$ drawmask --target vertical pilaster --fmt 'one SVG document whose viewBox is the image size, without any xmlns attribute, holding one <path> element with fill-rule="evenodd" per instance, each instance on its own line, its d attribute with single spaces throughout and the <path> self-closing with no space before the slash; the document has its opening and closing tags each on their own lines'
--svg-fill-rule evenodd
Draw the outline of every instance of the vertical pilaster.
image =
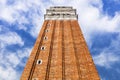
<svg viewBox="0 0 120 80">
<path fill-rule="evenodd" d="M 68 80 L 74 80 L 72 79 L 76 80 L 79 80 L 78 70 L 77 67 L 75 53 L 73 42 L 73 41 L 72 37 L 73 39 L 72 35 L 70 23 L 68 20 L 65 20 L 64 23 L 64 27 L 65 31 L 64 29 L 65 33 L 64 32 L 65 37 L 64 44 L 66 45 L 64 45 L 65 59 L 65 79 Z"/>
<path fill-rule="evenodd" d="M 75 27 L 72 27 L 72 30 L 74 34 L 73 33 L 73 37 L 75 49 L 76 54 L 75 52 L 76 56 L 77 54 L 79 66 L 80 72 L 80 79 L 83 80 L 89 80 L 87 79 L 92 80 L 100 80 L 99 76 L 93 61 L 89 51 L 86 43 L 81 30 L 79 26 L 78 21 L 75 20 L 71 21 L 71 25 Z"/>
<path fill-rule="evenodd" d="M 42 38 L 41 46 L 39 47 L 40 53 L 39 51 L 39 55 L 37 59 L 37 60 L 41 60 L 43 62 L 41 64 L 37 64 L 37 61 L 36 64 L 35 69 L 33 74 L 32 79 L 37 78 L 38 79 L 45 80 L 47 72 L 46 70 L 48 70 L 47 64 L 48 66 L 49 64 L 49 59 L 51 52 L 52 43 L 52 39 L 54 28 L 55 21 L 52 21 L 52 20 L 48 22 L 46 26 L 46 29 L 44 30 L 44 34 Z M 43 50 L 40 48 L 44 47 L 44 49 Z M 44 38 L 47 37 L 47 39 Z"/>
<path fill-rule="evenodd" d="M 60 21 L 56 21 L 54 32 L 54 36 L 53 40 L 54 38 L 53 43 L 52 53 L 51 62 L 49 76 L 49 80 L 62 80 L 62 49 L 61 40 L 62 42 L 61 35 L 62 37 L 61 32 L 61 30 Z"/>
</svg>

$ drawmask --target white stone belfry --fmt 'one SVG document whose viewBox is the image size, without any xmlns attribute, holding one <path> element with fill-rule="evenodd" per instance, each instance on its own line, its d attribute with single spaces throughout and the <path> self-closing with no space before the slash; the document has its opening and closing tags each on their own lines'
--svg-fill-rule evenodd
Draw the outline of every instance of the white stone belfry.
<svg viewBox="0 0 120 80">
<path fill-rule="evenodd" d="M 61 7 L 57 6 L 58 7 L 49 7 L 51 8 L 46 10 L 46 14 L 44 15 L 44 19 L 47 20 L 77 20 L 78 19 L 78 15 L 76 13 L 76 9 L 74 9 L 71 7 L 64 7 L 66 6 Z"/>
</svg>

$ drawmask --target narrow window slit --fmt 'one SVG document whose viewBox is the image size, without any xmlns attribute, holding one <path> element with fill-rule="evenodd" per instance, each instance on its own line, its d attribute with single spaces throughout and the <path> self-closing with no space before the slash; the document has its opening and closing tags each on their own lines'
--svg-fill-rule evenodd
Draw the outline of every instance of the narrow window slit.
<svg viewBox="0 0 120 80">
<path fill-rule="evenodd" d="M 42 45 L 41 50 L 45 50 L 45 47 L 43 46 Z"/>
<path fill-rule="evenodd" d="M 32 80 L 38 80 L 38 78 L 32 78 Z"/>
<path fill-rule="evenodd" d="M 45 32 L 48 32 L 48 30 L 45 30 Z"/>
<path fill-rule="evenodd" d="M 47 40 L 48 38 L 49 37 L 44 37 L 44 40 Z"/>
<path fill-rule="evenodd" d="M 42 60 L 37 60 L 37 64 L 42 64 Z"/>
</svg>

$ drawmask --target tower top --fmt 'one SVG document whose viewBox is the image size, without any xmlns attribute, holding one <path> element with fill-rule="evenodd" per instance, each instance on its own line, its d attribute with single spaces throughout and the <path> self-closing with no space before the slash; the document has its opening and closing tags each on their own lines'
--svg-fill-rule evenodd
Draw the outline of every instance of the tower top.
<svg viewBox="0 0 120 80">
<path fill-rule="evenodd" d="M 78 15 L 76 13 L 76 9 L 73 9 L 73 8 L 69 6 L 70 7 L 64 6 L 57 6 L 53 7 L 50 7 L 50 8 L 46 10 L 46 14 L 44 15 L 44 19 L 47 20 L 77 20 L 78 19 Z"/>
</svg>

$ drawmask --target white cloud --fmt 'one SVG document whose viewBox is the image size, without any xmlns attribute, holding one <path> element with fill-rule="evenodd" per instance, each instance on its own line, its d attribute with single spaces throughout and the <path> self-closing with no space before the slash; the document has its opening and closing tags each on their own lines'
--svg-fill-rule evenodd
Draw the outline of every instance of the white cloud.
<svg viewBox="0 0 120 80">
<path fill-rule="evenodd" d="M 11 65 L 14 65 L 11 67 L 16 67 L 20 62 L 19 58 L 13 53 L 8 53 L 10 54 L 6 55 L 6 58 Z"/>
<path fill-rule="evenodd" d="M 0 0 L 1 5 L 2 4 L 6 4 L 6 0 Z"/>
<path fill-rule="evenodd" d="M 71 1 L 67 0 L 52 0 L 44 2 L 41 0 L 34 0 L 36 1 L 28 0 L 27 1 L 21 0 L 17 0 L 19 1 L 15 1 L 14 4 L 9 6 L 10 5 L 4 4 L 7 2 L 5 1 L 1 1 L 0 4 L 2 4 L 0 9 L 1 11 L 1 13 L 0 18 L 1 18 L 9 22 L 16 22 L 16 21 L 21 25 L 23 23 L 25 23 L 30 24 L 30 20 L 32 20 L 31 24 L 35 25 L 31 28 L 30 33 L 30 34 L 36 37 L 37 36 L 39 31 L 41 28 L 43 21 L 43 14 L 45 14 L 46 7 L 47 8 L 48 8 L 53 5 L 61 5 L 72 6 L 77 9 L 77 13 L 79 14 L 79 22 L 84 33 L 86 39 L 88 40 L 91 33 L 95 31 L 104 31 L 115 32 L 116 30 L 119 31 L 118 26 L 119 28 L 120 14 L 118 13 L 112 18 L 108 15 L 103 14 L 102 12 L 102 8 L 103 4 L 101 0 L 76 0 L 78 1 L 74 0 Z M 27 13 L 29 17 L 25 17 L 25 15 L 20 13 L 22 12 L 20 11 L 29 12 Z M 36 27 L 36 25 L 39 25 L 39 27 Z M 38 21 L 38 20 L 40 20 L 39 24 Z M 36 29 L 38 31 L 35 31 Z M 19 27 L 21 26 L 17 26 Z M 20 29 L 22 28 L 18 28 Z M 27 30 L 26 28 L 25 30 Z M 34 28 L 35 30 L 33 30 Z M 8 13 L 10 14 L 7 14 Z"/>
<path fill-rule="evenodd" d="M 18 74 L 14 69 L 10 67 L 6 69 L 0 66 L 0 80 L 20 80 L 18 79 L 19 75 L 18 76 L 19 72 Z"/>
<path fill-rule="evenodd" d="M 64 4 L 69 1 L 71 0 L 50 0 L 52 3 L 60 5 L 60 4 Z"/>
<path fill-rule="evenodd" d="M 23 47 L 24 43 L 19 35 L 15 32 L 8 32 L 4 34 L 0 34 L 0 48 L 4 48 L 6 46 L 15 44 L 19 44 L 21 47 L 22 45 Z"/>
<path fill-rule="evenodd" d="M 41 24 L 43 21 L 43 17 L 35 17 L 38 19 L 33 19 L 33 22 L 35 27 L 32 27 L 30 31 L 31 35 L 35 37 L 37 37 L 38 33 L 39 33 L 42 26 L 42 24 Z M 37 16 L 36 14 L 35 16 Z"/>
<path fill-rule="evenodd" d="M 27 29 L 28 28 L 24 25 L 20 25 L 18 26 L 19 30 L 23 30 L 26 31 Z"/>
<path fill-rule="evenodd" d="M 1 12 L 0 19 L 2 19 L 11 23 L 12 22 L 16 21 L 15 20 L 13 17 L 14 12 L 12 8 L 8 7 L 0 7 Z"/>
<path fill-rule="evenodd" d="M 116 39 L 113 39 L 110 44 L 109 47 L 103 49 L 102 52 L 98 55 L 93 56 L 94 61 L 96 65 L 101 66 L 107 68 L 113 68 L 113 65 L 117 63 L 119 63 L 120 59 L 120 52 L 119 54 L 120 50 L 119 48 L 120 46 L 120 34 L 119 34 Z"/>
<path fill-rule="evenodd" d="M 112 68 L 112 65 L 114 65 L 114 63 L 119 62 L 120 58 L 120 57 L 116 55 L 113 53 L 100 53 L 100 54 L 93 57 L 95 64 L 102 67 L 108 68 Z"/>
<path fill-rule="evenodd" d="M 1 60 L 0 65 L 0 80 L 19 80 L 19 79 L 21 75 L 20 73 L 23 71 L 19 71 L 15 70 L 18 66 L 20 66 L 24 67 L 25 65 L 26 64 L 22 62 L 23 59 L 28 57 L 30 52 L 31 52 L 31 48 L 24 48 L 24 49 L 16 51 L 16 53 L 13 53 L 5 49 L 2 49 L 0 52 L 0 62 Z"/>
<path fill-rule="evenodd" d="M 10 23 L 13 23 L 17 20 L 21 20 L 21 16 L 23 16 L 17 11 L 27 11 L 27 9 L 25 8 L 27 8 L 26 5 L 27 4 L 22 4 L 22 0 L 21 2 L 20 0 L 15 2 L 16 3 L 12 5 L 8 5 L 7 2 L 9 1 L 5 0 L 1 0 L 3 1 L 0 1 L 0 8 L 1 12 L 0 19 L 2 19 Z M 25 21 L 24 19 L 23 22 Z"/>
<path fill-rule="evenodd" d="M 9 24 L 15 24 L 16 22 L 18 23 L 16 27 L 18 27 L 18 29 L 28 30 L 29 27 L 30 29 L 30 31 L 27 31 L 34 37 L 36 37 L 37 36 L 39 31 L 41 27 L 42 21 L 44 18 L 43 18 L 45 11 L 46 8 L 45 8 L 48 3 L 46 1 L 45 5 L 41 0 L 33 0 L 35 1 L 31 0 L 29 0 L 25 1 L 27 0 L 22 0 L 14 1 L 14 4 L 10 5 L 12 4 L 8 5 L 7 3 L 9 2 L 4 0 L 2 1 L 0 1 L 0 10 L 1 12 L 0 19 L 3 20 L 7 21 Z M 34 26 L 20 26 L 24 24 L 30 24 Z M 35 31 L 36 29 L 38 31 Z M 39 23 L 38 21 L 39 19 Z M 35 30 L 33 30 L 34 28 Z"/>
<path fill-rule="evenodd" d="M 18 50 L 17 52 L 17 56 L 21 59 L 24 57 L 28 57 L 30 54 L 32 48 L 25 48 L 21 50 Z"/>
</svg>

